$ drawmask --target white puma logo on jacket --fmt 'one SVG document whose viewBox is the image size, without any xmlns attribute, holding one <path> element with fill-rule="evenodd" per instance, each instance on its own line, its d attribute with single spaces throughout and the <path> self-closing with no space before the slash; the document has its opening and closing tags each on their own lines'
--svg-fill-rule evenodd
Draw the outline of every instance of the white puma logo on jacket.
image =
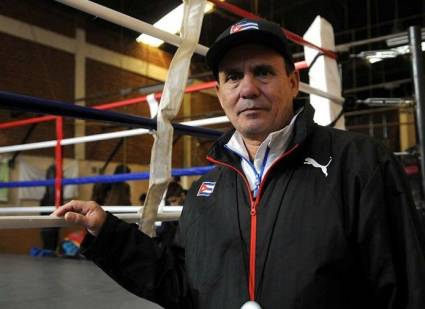
<svg viewBox="0 0 425 309">
<path fill-rule="evenodd" d="M 332 160 L 332 158 L 331 156 L 329 161 L 326 165 L 322 165 L 320 164 L 315 160 L 312 158 L 308 157 L 306 158 L 305 159 L 304 164 L 308 165 L 312 165 L 313 167 L 320 168 L 326 177 L 328 176 L 327 169 L 327 168 L 330 164 Z"/>
</svg>

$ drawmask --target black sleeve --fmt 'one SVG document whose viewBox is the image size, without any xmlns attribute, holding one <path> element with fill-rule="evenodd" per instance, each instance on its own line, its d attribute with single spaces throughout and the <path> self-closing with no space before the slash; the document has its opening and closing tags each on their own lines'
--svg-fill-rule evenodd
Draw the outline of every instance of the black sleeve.
<svg viewBox="0 0 425 309">
<path fill-rule="evenodd" d="M 184 259 L 184 249 L 175 243 L 160 249 L 156 241 L 140 231 L 137 225 L 124 222 L 108 213 L 107 218 L 98 237 L 87 235 L 81 246 L 83 254 L 97 265 L 112 278 L 130 292 L 157 303 L 165 308 L 193 308 L 185 272 Z"/>
<path fill-rule="evenodd" d="M 357 241 L 359 245 L 360 257 L 369 285 L 371 308 L 402 309 L 425 309 L 425 249 L 424 231 L 410 193 L 405 176 L 398 162 L 392 155 L 388 154 L 388 159 L 375 168 L 371 176 L 360 192 L 359 202 L 357 206 L 358 212 L 355 216 L 357 223 Z"/>
</svg>

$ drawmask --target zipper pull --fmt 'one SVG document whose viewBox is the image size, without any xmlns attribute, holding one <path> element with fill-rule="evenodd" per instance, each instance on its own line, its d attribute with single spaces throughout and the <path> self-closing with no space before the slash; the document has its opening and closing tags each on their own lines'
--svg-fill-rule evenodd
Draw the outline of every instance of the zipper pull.
<svg viewBox="0 0 425 309">
<path fill-rule="evenodd" d="M 257 202 L 258 202 L 256 198 L 251 204 L 251 207 L 250 212 L 251 216 L 256 216 L 256 214 Z"/>
</svg>

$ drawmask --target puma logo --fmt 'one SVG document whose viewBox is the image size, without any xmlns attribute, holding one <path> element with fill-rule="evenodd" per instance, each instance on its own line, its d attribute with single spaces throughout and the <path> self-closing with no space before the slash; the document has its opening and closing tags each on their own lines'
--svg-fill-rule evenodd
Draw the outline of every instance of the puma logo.
<svg viewBox="0 0 425 309">
<path fill-rule="evenodd" d="M 330 164 L 332 160 L 332 158 L 331 156 L 329 161 L 326 165 L 322 165 L 317 162 L 317 161 L 312 158 L 308 158 L 310 157 L 306 158 L 305 159 L 304 164 L 309 165 L 311 165 L 316 168 L 320 168 L 324 174 L 326 178 L 328 176 L 327 169 L 327 168 Z"/>
</svg>

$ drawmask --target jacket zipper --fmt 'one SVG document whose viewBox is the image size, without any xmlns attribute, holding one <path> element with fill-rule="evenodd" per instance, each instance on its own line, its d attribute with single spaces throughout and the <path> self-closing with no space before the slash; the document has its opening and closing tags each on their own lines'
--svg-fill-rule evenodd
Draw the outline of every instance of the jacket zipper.
<svg viewBox="0 0 425 309">
<path fill-rule="evenodd" d="M 244 173 L 243 173 L 232 165 L 216 160 L 209 156 L 207 156 L 207 160 L 214 164 L 221 165 L 227 167 L 236 172 L 241 176 L 245 184 L 248 189 L 250 202 L 250 233 L 249 276 L 248 284 L 249 286 L 249 297 L 251 301 L 255 301 L 255 291 L 256 269 L 256 239 L 257 233 L 256 229 L 257 223 L 257 215 L 256 211 L 259 204 L 264 184 L 267 177 L 274 166 L 284 158 L 294 151 L 300 144 L 297 144 L 287 151 L 274 161 L 264 176 L 260 183 L 257 195 L 255 199 L 252 194 L 249 183 Z"/>
</svg>

